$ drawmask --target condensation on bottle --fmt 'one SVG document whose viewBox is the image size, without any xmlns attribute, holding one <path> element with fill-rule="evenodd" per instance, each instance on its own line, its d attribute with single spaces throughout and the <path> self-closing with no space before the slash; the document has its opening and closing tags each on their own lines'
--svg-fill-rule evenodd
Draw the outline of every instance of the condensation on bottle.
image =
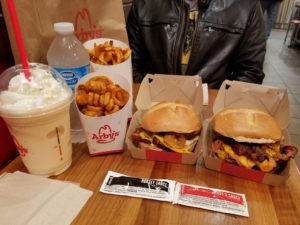
<svg viewBox="0 0 300 225">
<path fill-rule="evenodd" d="M 54 23 L 54 30 L 56 35 L 47 52 L 47 57 L 48 65 L 52 67 L 58 71 L 63 77 L 71 89 L 73 90 L 79 79 L 89 73 L 89 57 L 88 53 L 81 43 L 74 34 L 74 27 L 72 23 L 66 22 Z M 70 108 L 71 125 L 72 135 L 72 143 L 80 143 L 85 141 L 84 131 L 83 130 L 80 122 L 79 115 L 76 108 L 75 102 L 73 101 Z"/>
</svg>

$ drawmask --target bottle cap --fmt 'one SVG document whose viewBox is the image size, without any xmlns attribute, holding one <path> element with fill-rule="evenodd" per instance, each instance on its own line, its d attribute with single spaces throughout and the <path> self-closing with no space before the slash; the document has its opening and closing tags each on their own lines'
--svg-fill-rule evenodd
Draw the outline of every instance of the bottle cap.
<svg viewBox="0 0 300 225">
<path fill-rule="evenodd" d="M 72 23 L 68 22 L 58 22 L 60 23 L 55 23 L 54 26 L 54 31 L 58 33 L 65 34 L 73 33 L 74 31 L 74 25 Z"/>
</svg>

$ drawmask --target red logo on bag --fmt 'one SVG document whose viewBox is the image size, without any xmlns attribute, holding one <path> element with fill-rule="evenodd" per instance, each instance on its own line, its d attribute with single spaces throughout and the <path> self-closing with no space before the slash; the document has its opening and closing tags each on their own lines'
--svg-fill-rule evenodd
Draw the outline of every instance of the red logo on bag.
<svg viewBox="0 0 300 225">
<path fill-rule="evenodd" d="M 99 134 L 93 134 L 92 139 L 97 141 L 97 143 L 102 144 L 113 142 L 116 138 L 118 135 L 119 137 L 119 131 L 112 131 L 111 127 L 109 125 L 105 125 L 101 127 L 100 126 L 98 133 Z"/>
<path fill-rule="evenodd" d="M 27 149 L 21 145 L 15 137 L 16 136 L 11 135 L 14 141 L 18 151 L 21 156 L 24 157 L 28 154 L 28 149 Z"/>
<path fill-rule="evenodd" d="M 74 22 L 75 34 L 77 37 L 82 43 L 86 41 L 92 39 L 99 38 L 101 37 L 103 33 L 103 29 L 99 28 L 92 24 L 91 16 L 89 10 L 86 8 L 84 8 L 82 9 L 76 13 Z"/>
</svg>

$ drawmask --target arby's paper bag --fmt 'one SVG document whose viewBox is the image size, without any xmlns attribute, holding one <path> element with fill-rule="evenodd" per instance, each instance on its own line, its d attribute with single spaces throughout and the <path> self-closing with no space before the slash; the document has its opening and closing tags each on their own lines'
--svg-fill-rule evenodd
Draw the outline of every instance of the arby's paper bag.
<svg viewBox="0 0 300 225">
<path fill-rule="evenodd" d="M 113 38 L 128 43 L 124 13 L 121 0 L 50 0 L 14 0 L 27 55 L 30 62 L 35 62 L 46 63 L 46 53 L 55 35 L 53 28 L 53 24 L 57 22 L 72 22 L 74 25 L 76 37 L 83 43 L 88 40 L 102 37 Z M 7 7 L 6 0 L 1 0 L 2 7 L 8 32 L 12 50 L 16 64 L 20 63 L 20 59 L 18 53 L 14 34 Z"/>
</svg>

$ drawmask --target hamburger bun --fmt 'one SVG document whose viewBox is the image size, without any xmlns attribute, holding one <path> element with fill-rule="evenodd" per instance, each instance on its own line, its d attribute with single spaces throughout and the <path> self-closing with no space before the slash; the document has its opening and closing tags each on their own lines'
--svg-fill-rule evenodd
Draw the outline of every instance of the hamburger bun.
<svg viewBox="0 0 300 225">
<path fill-rule="evenodd" d="M 142 128 L 151 132 L 168 132 L 183 133 L 187 133 L 200 132 L 202 124 L 200 120 L 198 115 L 194 112 L 192 106 L 181 103 L 175 102 L 162 102 L 155 105 L 145 112 L 142 118 L 141 123 Z"/>
<path fill-rule="evenodd" d="M 275 119 L 267 113 L 259 110 L 254 109 L 242 108 L 229 108 L 231 109 L 226 109 L 220 112 L 213 117 L 212 123 L 214 131 L 222 135 L 233 139 L 238 142 L 259 143 L 274 143 L 281 140 L 282 136 L 282 131 Z"/>
</svg>

